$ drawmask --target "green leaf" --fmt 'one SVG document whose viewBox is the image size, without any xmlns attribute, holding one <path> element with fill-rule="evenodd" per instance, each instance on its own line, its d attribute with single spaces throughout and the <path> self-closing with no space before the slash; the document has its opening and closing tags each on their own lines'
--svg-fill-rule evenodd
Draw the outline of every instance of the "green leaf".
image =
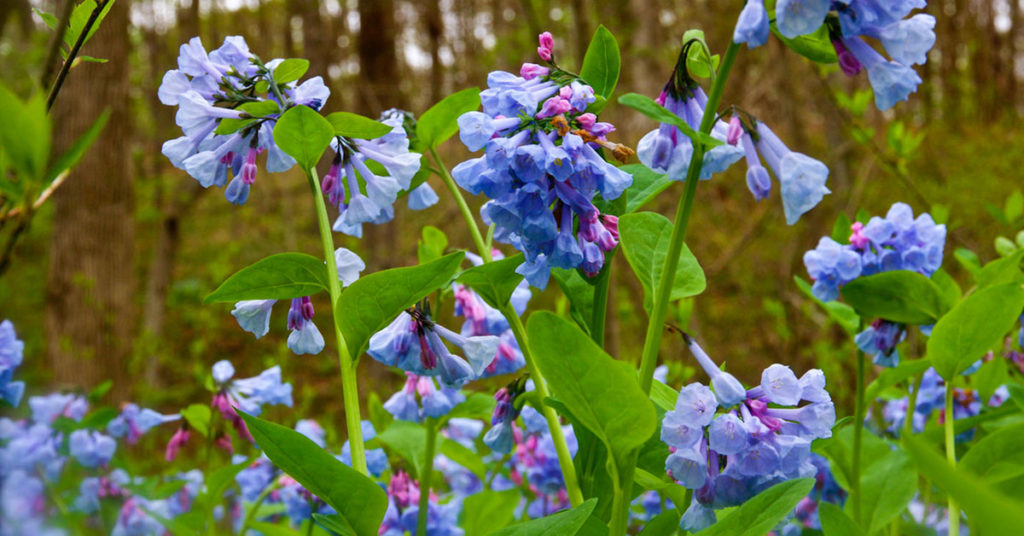
<svg viewBox="0 0 1024 536">
<path fill-rule="evenodd" d="M 799 54 L 817 63 L 829 64 L 838 62 L 838 57 L 830 40 L 827 28 L 824 24 L 814 32 L 810 34 L 799 36 L 793 39 L 787 38 L 780 33 L 773 20 L 770 31 L 788 47 Z"/>
<path fill-rule="evenodd" d="M 1006 200 L 1004 207 L 1004 213 L 1008 221 L 1013 222 L 1024 216 L 1024 195 L 1019 189 L 1011 193 Z"/>
<path fill-rule="evenodd" d="M 977 526 L 979 534 L 1004 534 L 1007 527 L 1024 527 L 1024 504 L 1010 499 L 998 493 L 976 476 L 968 472 L 955 469 L 924 440 L 916 435 L 903 437 L 903 443 L 921 474 L 933 484 L 943 489 L 957 500 L 966 512 L 973 528 Z"/>
<path fill-rule="evenodd" d="M 312 295 L 328 288 L 326 263 L 316 257 L 299 253 L 284 253 L 270 256 L 240 270 L 231 276 L 204 299 L 204 303 L 236 302 L 244 300 L 267 299 L 288 299 Z"/>
<path fill-rule="evenodd" d="M 433 226 L 427 225 L 421 230 L 422 239 L 418 241 L 417 253 L 418 255 L 418 262 L 422 264 L 442 257 L 449 243 L 446 234 L 441 230 Z"/>
<path fill-rule="evenodd" d="M 422 265 L 385 270 L 361 278 L 348 287 L 337 301 L 335 318 L 343 334 L 350 353 L 354 357 L 362 354 L 371 336 L 385 327 L 400 313 L 433 292 L 448 285 L 456 274 L 464 257 L 464 252 L 460 251 Z"/>
<path fill-rule="evenodd" d="M 975 275 L 979 290 L 992 286 L 1009 283 L 1024 283 L 1024 274 L 1021 269 L 1021 264 L 1024 259 L 1024 248 L 1006 257 L 994 260 L 988 263 L 978 270 Z"/>
<path fill-rule="evenodd" d="M 851 489 L 853 438 L 853 426 L 848 425 L 834 430 L 832 438 L 816 440 L 813 444 L 813 451 L 825 456 L 829 459 L 833 474 L 840 486 L 847 490 Z M 882 459 L 892 450 L 890 444 L 873 434 L 864 434 L 862 440 L 862 475 L 875 463 Z"/>
<path fill-rule="evenodd" d="M 312 516 L 314 521 L 323 527 L 340 536 L 357 536 L 356 532 L 344 517 L 336 514 L 326 515 L 315 513 Z"/>
<path fill-rule="evenodd" d="M 652 381 L 652 389 L 650 395 L 652 401 L 656 406 L 664 411 L 669 411 L 674 410 L 679 393 L 675 390 L 658 380 Z"/>
<path fill-rule="evenodd" d="M 1015 325 L 1024 304 L 1024 290 L 1019 283 L 1010 283 L 987 288 L 968 296 L 936 323 L 927 343 L 927 355 L 938 373 L 945 379 L 950 380 L 980 358 L 991 348 L 1002 341 L 1003 336 Z"/>
<path fill-rule="evenodd" d="M 329 144 L 334 135 L 334 127 L 325 118 L 308 106 L 299 105 L 291 108 L 283 113 L 277 121 L 273 131 L 273 138 L 278 147 L 287 154 L 295 159 L 302 170 L 307 171 L 314 167 Z"/>
<path fill-rule="evenodd" d="M 885 368 L 879 373 L 878 377 L 869 384 L 865 392 L 865 400 L 876 400 L 880 395 L 882 391 L 898 383 L 919 375 L 924 373 L 932 364 L 926 359 L 919 359 L 902 361 L 898 366 L 891 368 Z"/>
<path fill-rule="evenodd" d="M 944 309 L 949 310 L 959 302 L 962 297 L 962 291 L 954 279 L 944 270 L 941 269 L 932 274 L 931 279 L 938 289 L 941 297 Z"/>
<path fill-rule="evenodd" d="M 27 101 L 22 101 L 12 92 L 0 83 L 0 115 L 3 119 L 3 128 L 0 128 L 0 146 L 10 164 L 27 180 L 41 180 L 49 156 L 51 140 L 51 123 L 47 114 L 45 98 L 39 92 Z"/>
<path fill-rule="evenodd" d="M 520 492 L 516 489 L 510 489 L 502 491 L 486 490 L 470 496 L 465 499 L 462 510 L 463 518 L 460 525 L 464 530 L 466 534 L 486 534 L 490 531 L 506 527 L 513 521 L 515 512 L 520 500 Z"/>
<path fill-rule="evenodd" d="M 64 35 L 64 40 L 69 49 L 74 46 L 92 13 L 96 9 L 97 5 L 94 0 L 86 0 L 75 7 L 70 18 L 69 26 Z M 102 21 L 109 12 L 115 2 L 111 0 L 104 7 L 86 35 L 83 44 L 88 42 L 99 28 Z"/>
<path fill-rule="evenodd" d="M 468 470 L 474 474 L 483 481 L 487 479 L 487 468 L 478 454 L 460 443 L 450 439 L 438 437 L 440 453 L 459 465 Z"/>
<path fill-rule="evenodd" d="M 676 534 L 679 526 L 680 516 L 678 510 L 671 509 L 656 516 L 645 524 L 643 529 L 638 536 L 672 536 Z"/>
<path fill-rule="evenodd" d="M 575 535 L 585 524 L 596 504 L 597 500 L 589 499 L 579 506 L 570 510 L 564 511 L 545 517 L 518 524 L 490 533 L 490 536 L 560 536 Z"/>
<path fill-rule="evenodd" d="M 473 267 L 465 271 L 457 277 L 456 281 L 464 284 L 476 291 L 484 301 L 493 307 L 500 309 L 509 303 L 512 294 L 524 277 L 515 271 L 523 262 L 523 256 L 519 254 L 511 257 Z"/>
<path fill-rule="evenodd" d="M 657 103 L 648 96 L 635 93 L 629 93 L 619 97 L 619 103 L 634 109 L 651 119 L 661 123 L 666 123 L 674 125 L 685 135 L 696 143 L 702 143 L 709 149 L 724 143 L 707 134 L 696 131 L 692 128 L 681 118 Z"/>
<path fill-rule="evenodd" d="M 455 134 L 458 130 L 457 118 L 464 113 L 478 109 L 480 105 L 479 89 L 474 87 L 463 90 L 446 97 L 422 114 L 417 123 L 416 131 L 419 141 L 428 148 L 435 148 Z"/>
<path fill-rule="evenodd" d="M 618 43 L 610 31 L 604 25 L 599 25 L 592 38 L 584 57 L 580 73 L 581 78 L 594 88 L 595 94 L 608 98 L 613 94 L 619 76 L 621 59 Z"/>
<path fill-rule="evenodd" d="M 52 30 L 56 30 L 59 23 L 59 21 L 55 15 L 45 12 L 37 8 L 33 8 L 33 11 L 41 18 L 48 28 Z"/>
<path fill-rule="evenodd" d="M 1000 358 L 983 363 L 979 370 L 972 375 L 972 385 L 977 389 L 977 393 L 981 401 L 986 401 L 990 400 L 996 390 L 1001 386 L 1009 382 L 1008 359 Z"/>
<path fill-rule="evenodd" d="M 861 479 L 862 499 L 862 518 L 859 525 L 866 528 L 866 534 L 873 534 L 897 517 L 906 507 L 917 493 L 917 475 L 907 454 L 902 449 L 891 452 L 877 462 L 869 466 L 864 472 Z M 852 500 L 847 506 L 852 512 Z"/>
<path fill-rule="evenodd" d="M 393 127 L 384 124 L 358 114 L 346 112 L 335 112 L 328 115 L 326 118 L 334 128 L 334 134 L 338 136 L 343 136 L 351 138 L 368 139 L 374 139 L 385 135 L 392 131 Z"/>
<path fill-rule="evenodd" d="M 209 406 L 202 404 L 191 404 L 185 409 L 181 411 L 181 414 L 191 428 L 197 431 L 204 436 L 208 436 L 210 423 L 212 414 Z"/>
<path fill-rule="evenodd" d="M 981 271 L 981 265 L 978 256 L 971 250 L 964 248 L 957 248 L 954 252 L 954 256 L 960 264 L 972 274 L 976 279 Z"/>
<path fill-rule="evenodd" d="M 818 510 L 820 521 L 824 534 L 828 536 L 865 536 L 859 525 L 846 515 L 840 507 L 832 503 L 821 501 L 818 504 Z"/>
<path fill-rule="evenodd" d="M 235 477 L 243 470 L 251 465 L 252 459 L 248 458 L 240 463 L 224 466 L 216 470 L 206 479 L 205 486 L 205 490 L 196 498 L 196 504 L 200 505 L 204 511 L 208 511 L 216 506 L 224 497 L 224 493 L 234 482 Z"/>
<path fill-rule="evenodd" d="M 645 296 L 644 305 L 649 311 L 662 273 L 668 251 L 672 228 L 671 222 L 662 215 L 651 212 L 641 212 L 622 216 L 619 221 L 620 240 L 627 260 L 643 286 Z M 699 294 L 706 288 L 706 280 L 701 266 L 687 246 L 683 244 L 669 299 L 674 301 L 682 298 Z"/>
<path fill-rule="evenodd" d="M 85 153 L 92 145 L 105 126 L 110 116 L 110 112 L 107 108 L 88 129 L 77 139 L 73 143 L 54 163 L 47 172 L 45 182 L 50 183 L 58 177 L 61 173 L 74 167 Z"/>
<path fill-rule="evenodd" d="M 1020 487 L 1021 477 L 1024 477 L 1024 423 L 1018 423 L 998 430 L 983 438 L 971 447 L 960 461 L 959 468 L 976 475 L 996 490 L 1019 500 L 1024 492 Z"/>
<path fill-rule="evenodd" d="M 579 327 L 590 334 L 590 324 L 593 313 L 593 301 L 594 287 L 575 270 L 566 270 L 558 268 L 553 268 L 551 274 L 570 303 L 570 314 Z"/>
<path fill-rule="evenodd" d="M 414 468 L 414 476 L 418 479 L 422 478 L 423 465 L 425 458 L 426 429 L 420 424 L 407 421 L 395 420 L 387 429 L 377 435 L 375 440 L 384 445 L 393 453 L 400 456 Z"/>
<path fill-rule="evenodd" d="M 175 517 L 172 519 L 165 518 L 143 506 L 139 506 L 143 511 L 159 523 L 172 534 L 175 536 L 193 536 L 201 533 L 206 520 L 205 516 L 200 511 L 191 511 Z"/>
<path fill-rule="evenodd" d="M 256 102 L 246 102 L 236 108 L 238 110 L 246 113 L 239 119 L 230 118 L 221 119 L 214 133 L 224 135 L 233 133 L 255 122 L 257 118 L 281 112 L 280 106 L 274 100 L 265 100 Z"/>
<path fill-rule="evenodd" d="M 607 464 L 613 484 L 619 489 L 632 490 L 632 480 L 622 482 L 627 465 L 633 463 L 638 450 L 657 430 L 657 417 L 653 404 L 640 388 L 634 367 L 610 357 L 583 332 L 568 321 L 549 312 L 541 311 L 530 316 L 527 323 L 529 346 L 537 366 L 549 385 L 552 395 L 572 412 L 574 420 L 594 434 L 606 448 L 613 463 Z"/>
<path fill-rule="evenodd" d="M 374 481 L 337 460 L 332 455 L 298 432 L 282 426 L 239 412 L 259 446 L 274 464 L 292 477 L 312 493 L 320 498 L 348 521 L 358 536 L 376 536 L 387 506 L 387 496 L 383 489 Z"/>
<path fill-rule="evenodd" d="M 741 505 L 731 514 L 719 522 L 697 533 L 696 536 L 762 536 L 767 533 L 789 514 L 799 501 L 807 495 L 813 486 L 815 480 L 808 478 L 785 481 L 773 486 Z"/>
<path fill-rule="evenodd" d="M 637 211 L 669 187 L 674 182 L 665 175 L 654 172 L 642 164 L 625 164 L 619 168 L 633 176 L 633 182 L 627 190 L 627 198 L 626 213 L 632 213 Z"/>
<path fill-rule="evenodd" d="M 934 323 L 945 311 L 943 296 L 938 287 L 928 278 L 918 273 L 906 270 L 893 270 L 855 279 L 842 287 L 841 292 L 843 299 L 851 305 L 862 318 L 869 319 L 877 318 L 905 324 L 922 325 Z"/>
<path fill-rule="evenodd" d="M 833 228 L 831 235 L 832 239 L 841 244 L 849 244 L 849 240 L 851 233 L 851 225 L 852 223 L 845 213 L 840 213 L 835 222 Z"/>
<path fill-rule="evenodd" d="M 281 85 L 296 81 L 304 75 L 310 66 L 309 60 L 298 58 L 291 58 L 283 61 L 273 70 L 273 78 L 275 83 Z"/>
<path fill-rule="evenodd" d="M 686 62 L 686 68 L 690 75 L 699 78 L 710 78 L 717 69 L 719 59 L 717 55 L 713 57 L 709 56 L 709 49 L 705 40 L 705 35 L 702 30 L 690 29 L 685 32 L 682 40 L 684 44 L 694 41 L 695 43 L 688 48 Z"/>
<path fill-rule="evenodd" d="M 261 533 L 265 536 L 300 536 L 299 532 L 286 525 L 259 521 L 251 521 L 250 526 Z"/>
<path fill-rule="evenodd" d="M 851 306 L 838 301 L 821 302 L 813 293 L 811 284 L 799 276 L 794 275 L 793 278 L 798 288 L 806 295 L 822 307 L 826 312 L 830 318 L 852 336 L 856 334 L 860 329 L 860 318 Z"/>
</svg>

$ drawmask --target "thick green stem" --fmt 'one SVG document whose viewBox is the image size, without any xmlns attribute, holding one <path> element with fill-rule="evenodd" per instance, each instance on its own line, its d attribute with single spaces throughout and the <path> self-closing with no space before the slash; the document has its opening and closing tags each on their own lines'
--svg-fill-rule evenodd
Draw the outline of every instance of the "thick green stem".
<svg viewBox="0 0 1024 536">
<path fill-rule="evenodd" d="M 341 294 L 341 287 L 335 257 L 335 248 L 326 205 L 315 168 L 311 168 L 306 172 L 315 200 L 318 223 L 327 267 L 332 318 L 338 350 L 338 356 L 342 382 L 342 390 L 348 436 L 351 452 L 352 467 L 364 475 L 368 475 L 361 425 L 360 404 L 356 374 L 356 364 L 349 352 L 348 346 L 336 320 L 335 306 Z"/>
<path fill-rule="evenodd" d="M 857 356 L 857 369 L 855 403 L 854 424 L 854 437 L 851 484 L 853 499 L 853 509 L 855 520 L 862 521 L 861 494 L 861 464 L 862 442 L 865 414 L 865 388 L 866 358 L 864 352 L 858 349 Z"/>
<path fill-rule="evenodd" d="M 533 379 L 537 395 L 541 401 L 539 408 L 548 425 L 559 461 L 570 502 L 573 507 L 583 504 L 583 497 L 578 482 L 570 451 L 557 416 L 552 408 L 543 403 L 548 396 L 546 384 L 530 353 L 526 333 L 519 315 L 509 303 L 500 309 L 509 323 L 515 338 L 523 354 L 529 373 Z M 442 170 L 441 176 L 446 186 L 458 205 L 480 254 L 485 262 L 493 262 L 493 257 L 483 238 L 476 221 L 458 187 L 435 149 L 431 147 L 430 152 L 438 169 Z"/>
<path fill-rule="evenodd" d="M 656 288 L 643 348 L 639 377 L 641 387 L 645 393 L 649 393 L 653 379 L 653 373 L 656 366 L 672 286 L 678 266 L 679 256 L 683 245 L 702 166 L 706 147 L 700 143 L 694 143 L 694 151 L 685 181 L 685 191 L 677 207 L 675 221 L 660 279 Z M 700 132 L 706 134 L 710 132 L 716 118 L 716 113 L 727 80 L 739 49 L 736 43 L 731 42 L 722 59 L 721 65 L 711 90 L 700 127 Z"/>
<path fill-rule="evenodd" d="M 954 391 L 951 382 L 946 381 L 944 426 L 945 434 L 945 450 L 948 463 L 955 469 L 957 464 L 955 446 L 953 402 Z M 957 502 L 952 493 L 948 493 L 948 523 L 949 527 L 948 536 L 959 536 L 960 514 L 960 510 Z"/>
<path fill-rule="evenodd" d="M 607 314 L 608 295 L 610 283 L 610 274 L 611 270 L 612 252 L 606 255 L 604 266 L 598 275 L 594 287 L 592 316 L 590 324 L 591 336 L 593 341 L 603 348 L 605 341 L 605 329 Z"/>
<path fill-rule="evenodd" d="M 438 423 L 435 418 L 429 417 L 426 420 L 426 432 L 425 457 L 423 466 L 423 472 L 420 476 L 420 492 L 417 516 L 417 534 L 427 535 L 429 497 L 433 472 L 437 433 L 438 429 Z"/>
</svg>

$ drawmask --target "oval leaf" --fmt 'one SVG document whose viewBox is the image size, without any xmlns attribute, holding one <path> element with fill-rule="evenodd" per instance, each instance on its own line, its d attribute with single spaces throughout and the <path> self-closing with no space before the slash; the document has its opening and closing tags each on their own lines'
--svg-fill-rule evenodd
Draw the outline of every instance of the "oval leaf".
<svg viewBox="0 0 1024 536">
<path fill-rule="evenodd" d="M 380 137 L 392 131 L 392 127 L 366 117 L 357 114 L 346 112 L 334 112 L 325 117 L 334 128 L 334 135 L 363 139 L 372 139 Z"/>
<path fill-rule="evenodd" d="M 564 511 L 545 517 L 518 524 L 489 534 L 491 536 L 558 536 L 575 535 L 586 523 L 597 502 L 595 499 L 589 499 L 579 506 L 570 510 Z"/>
<path fill-rule="evenodd" d="M 346 465 L 299 432 L 246 414 L 239 412 L 259 446 L 273 463 L 330 506 L 349 523 L 358 536 L 376 536 L 387 506 L 387 494 L 377 483 Z"/>
<path fill-rule="evenodd" d="M 636 110 L 651 119 L 661 123 L 672 124 L 678 128 L 688 137 L 696 143 L 702 143 L 708 148 L 715 147 L 724 143 L 707 134 L 696 131 L 692 128 L 681 118 L 657 103 L 648 96 L 635 93 L 629 93 L 618 98 L 620 103 Z"/>
<path fill-rule="evenodd" d="M 595 94 L 608 98 L 612 95 L 618 80 L 621 61 L 618 43 L 612 33 L 605 26 L 601 25 L 596 30 L 585 54 L 580 74 L 581 78 L 594 88 Z"/>
<path fill-rule="evenodd" d="M 1016 282 L 991 287 L 978 291 L 963 300 L 937 322 L 927 343 L 927 355 L 938 373 L 947 380 L 954 377 L 983 356 L 989 349 L 998 344 L 1016 322 L 1024 305 L 1024 289 Z"/>
<path fill-rule="evenodd" d="M 466 285 L 478 293 L 484 301 L 493 307 L 500 309 L 508 304 L 515 289 L 523 279 L 522 275 L 516 273 L 515 269 L 524 262 L 522 254 L 473 267 L 458 276 L 457 281 Z"/>
<path fill-rule="evenodd" d="M 858 278 L 842 287 L 841 294 L 844 300 L 852 306 L 862 318 L 869 319 L 879 318 L 903 324 L 924 325 L 934 323 L 945 311 L 943 295 L 937 286 L 928 278 L 918 273 L 906 270 L 895 270 Z"/>
<path fill-rule="evenodd" d="M 643 286 L 645 294 L 645 308 L 649 310 L 663 269 L 672 231 L 672 223 L 662 215 L 650 212 L 642 212 L 622 216 L 619 222 L 620 238 L 627 260 Z M 683 244 L 669 300 L 675 300 L 699 294 L 706 288 L 706 280 L 700 264 L 685 244 Z"/>
<path fill-rule="evenodd" d="M 479 93 L 479 89 L 474 87 L 463 90 L 446 97 L 422 114 L 417 124 L 417 134 L 419 141 L 425 144 L 427 148 L 435 148 L 456 133 L 458 129 L 457 118 L 464 113 L 478 109 L 481 103 Z"/>
<path fill-rule="evenodd" d="M 777 37 L 788 47 L 799 54 L 817 63 L 829 64 L 838 62 L 838 57 L 829 37 L 827 26 L 823 25 L 814 32 L 791 39 L 784 36 L 779 32 L 774 22 L 771 23 L 771 31 Z"/>
<path fill-rule="evenodd" d="M 791 512 L 794 507 L 808 494 L 814 484 L 814 480 L 809 478 L 786 481 L 772 486 L 740 506 L 730 515 L 719 522 L 697 533 L 697 536 L 762 536 L 766 534 Z"/>
<path fill-rule="evenodd" d="M 299 253 L 284 253 L 267 257 L 235 273 L 204 299 L 204 303 L 236 302 L 244 300 L 265 299 L 288 299 L 312 295 L 328 288 L 327 271 L 325 263 L 316 257 Z"/>
<path fill-rule="evenodd" d="M 286 84 L 297 80 L 303 76 L 309 68 L 310 64 L 309 60 L 298 58 L 291 58 L 283 61 L 274 69 L 273 74 L 274 82 L 278 84 Z"/>
<path fill-rule="evenodd" d="M 361 355 L 373 334 L 387 326 L 398 314 L 433 292 L 448 285 L 454 277 L 464 257 L 464 252 L 459 251 L 423 265 L 385 270 L 360 278 L 344 291 L 335 305 L 335 317 L 352 357 Z"/>
<path fill-rule="evenodd" d="M 273 138 L 278 147 L 287 154 L 295 159 L 304 171 L 315 166 L 334 135 L 334 127 L 325 118 L 308 106 L 299 105 L 291 108 L 282 114 L 278 120 L 273 130 Z"/>
<path fill-rule="evenodd" d="M 636 212 L 659 194 L 665 190 L 674 182 L 667 175 L 654 172 L 642 164 L 627 164 L 619 167 L 632 176 L 633 182 L 627 190 L 627 197 L 626 213 Z"/>
</svg>

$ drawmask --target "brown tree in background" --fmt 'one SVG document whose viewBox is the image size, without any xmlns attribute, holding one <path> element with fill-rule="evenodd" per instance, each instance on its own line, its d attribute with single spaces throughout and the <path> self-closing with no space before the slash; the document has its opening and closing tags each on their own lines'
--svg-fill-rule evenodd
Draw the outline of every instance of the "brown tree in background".
<svg viewBox="0 0 1024 536">
<path fill-rule="evenodd" d="M 126 374 L 132 347 L 135 313 L 133 252 L 134 248 L 133 189 L 129 143 L 132 138 L 132 113 L 129 104 L 129 0 L 119 0 L 111 10 L 94 37 L 83 50 L 87 55 L 110 59 L 106 64 L 88 64 L 71 72 L 54 109 L 57 154 L 61 153 L 107 108 L 111 108 L 111 116 L 100 142 L 89 151 L 55 195 L 55 217 L 47 291 L 46 322 L 48 337 L 48 356 L 57 384 L 93 388 L 107 378 L 113 378 L 117 392 L 127 389 Z"/>
</svg>

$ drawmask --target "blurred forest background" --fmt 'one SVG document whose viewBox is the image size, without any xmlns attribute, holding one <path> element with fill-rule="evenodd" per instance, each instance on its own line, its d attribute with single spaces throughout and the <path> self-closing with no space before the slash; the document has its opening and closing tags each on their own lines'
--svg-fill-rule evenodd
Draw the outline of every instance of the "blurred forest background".
<svg viewBox="0 0 1024 536">
<path fill-rule="evenodd" d="M 40 214 L 14 252 L 13 266 L 0 277 L 0 317 L 12 319 L 26 344 L 26 360 L 19 372 L 33 393 L 52 387 L 87 390 L 112 377 L 111 404 L 129 400 L 169 412 L 207 398 L 202 385 L 212 363 L 227 357 L 245 377 L 279 362 L 295 388 L 296 407 L 338 417 L 341 399 L 332 345 L 320 356 L 294 357 L 286 348 L 285 310 L 276 311 L 269 335 L 258 341 L 238 328 L 226 305 L 201 305 L 201 298 L 235 270 L 269 254 L 285 251 L 319 252 L 315 218 L 305 182 L 298 172 L 260 176 L 246 206 L 229 206 L 219 188 L 206 191 L 159 153 L 162 142 L 178 135 L 171 108 L 159 104 L 156 91 L 164 72 L 175 67 L 179 44 L 198 34 L 210 50 L 228 35 L 242 35 L 261 58 L 304 57 L 312 61 L 308 76 L 322 74 L 332 91 L 325 111 L 347 110 L 374 117 L 391 106 L 419 113 L 450 92 L 485 84 L 488 71 L 517 69 L 522 61 L 535 61 L 536 34 L 551 30 L 561 66 L 576 67 L 598 23 L 607 26 L 619 40 L 624 64 L 617 91 L 657 95 L 667 79 L 687 28 L 703 29 L 713 50 L 723 51 L 744 0 L 558 0 L 119 0 L 83 54 L 110 60 L 74 67 L 54 110 L 58 154 L 106 108 L 113 114 L 99 141 Z M 907 201 L 918 212 L 929 210 L 949 225 L 945 267 L 962 283 L 968 279 L 952 252 L 968 247 L 985 260 L 995 257 L 994 236 L 1014 236 L 1024 223 L 1016 206 L 1024 162 L 1024 132 L 1020 127 L 1024 27 L 1019 0 L 930 0 L 927 11 L 937 16 L 937 44 L 923 68 L 921 90 L 884 117 L 871 105 L 866 75 L 848 79 L 836 68 L 820 68 L 771 40 L 765 48 L 742 52 L 722 103 L 739 105 L 770 124 L 791 147 L 829 165 L 831 196 L 794 226 L 785 225 L 776 187 L 771 199 L 756 204 L 745 186 L 742 163 L 701 185 L 687 241 L 707 272 L 708 291 L 679 305 L 674 321 L 697 335 L 707 350 L 747 383 L 756 382 L 764 365 L 781 360 L 798 371 L 821 365 L 840 397 L 852 390 L 852 343 L 793 282 L 794 274 L 807 278 L 801 255 L 831 230 L 840 212 L 852 218 L 860 208 L 882 216 L 894 201 Z M 442 203 L 424 212 L 410 212 L 399 202 L 393 223 L 370 228 L 364 240 L 337 239 L 366 258 L 369 271 L 415 263 L 421 227 L 433 224 L 448 233 L 451 248 L 472 246 L 456 210 L 437 181 Z M 4 83 L 23 96 L 37 90 L 50 34 L 32 8 L 58 13 L 64 0 L 3 0 L 0 4 L 0 70 Z M 620 254 L 614 264 L 607 346 L 619 359 L 638 361 L 646 321 L 639 284 Z M 602 115 L 618 127 L 615 139 L 633 146 L 654 123 L 614 103 Z M 385 400 L 402 379 L 364 357 L 361 392 L 377 391 Z M 683 342 L 669 334 L 662 352 L 677 387 L 692 371 Z M 648 208 L 671 216 L 682 185 L 676 184 Z M 532 305 L 567 309 L 554 283 Z M 468 155 L 454 139 L 442 152 L 450 168 Z M 316 303 L 321 331 L 330 317 L 323 297 Z"/>
</svg>

